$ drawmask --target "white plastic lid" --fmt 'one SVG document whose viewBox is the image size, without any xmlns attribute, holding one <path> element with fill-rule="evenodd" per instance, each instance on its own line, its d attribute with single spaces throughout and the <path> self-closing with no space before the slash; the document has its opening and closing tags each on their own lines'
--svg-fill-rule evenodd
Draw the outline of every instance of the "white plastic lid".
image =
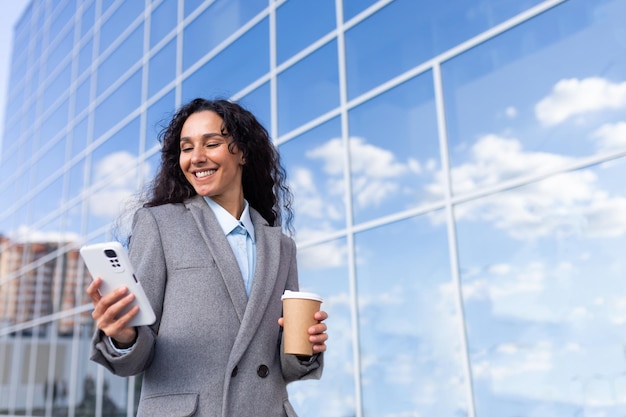
<svg viewBox="0 0 626 417">
<path fill-rule="evenodd" d="M 301 292 L 297 291 L 285 290 L 284 294 L 282 295 L 281 300 L 288 299 L 308 299 L 323 302 L 323 298 L 319 295 L 315 293 L 307 292 Z"/>
</svg>

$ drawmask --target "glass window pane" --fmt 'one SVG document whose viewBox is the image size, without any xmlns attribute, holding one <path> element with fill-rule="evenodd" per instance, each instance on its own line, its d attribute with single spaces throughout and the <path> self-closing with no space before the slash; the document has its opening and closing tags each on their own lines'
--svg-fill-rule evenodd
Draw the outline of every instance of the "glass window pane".
<svg viewBox="0 0 626 417">
<path fill-rule="evenodd" d="M 80 194 L 85 184 L 85 163 L 84 159 L 81 159 L 72 166 L 66 175 L 67 175 L 68 185 L 68 200 L 72 199 Z M 78 217 L 80 214 L 78 211 L 73 211 L 73 215 Z M 78 218 L 76 224 L 73 226 L 80 226 L 80 219 Z"/>
<path fill-rule="evenodd" d="M 73 131 L 71 149 L 71 157 L 73 158 L 85 150 L 88 143 L 89 143 L 88 132 L 88 117 L 85 117 L 78 121 L 77 120 Z"/>
<path fill-rule="evenodd" d="M 45 135 L 44 140 L 49 140 L 57 135 L 61 130 L 65 129 L 68 122 L 69 112 L 69 100 L 64 100 L 54 111 L 47 116 L 45 120 L 41 123 L 40 132 Z"/>
<path fill-rule="evenodd" d="M 2 154 L 2 158 L 0 161 L 0 187 L 4 187 L 8 185 L 7 181 L 14 177 L 19 170 L 24 168 L 24 157 L 27 152 L 21 147 L 19 146 L 12 149 L 8 149 Z M 4 207 L 0 211 L 4 211 Z"/>
<path fill-rule="evenodd" d="M 267 0 L 218 0 L 213 3 L 188 25 L 184 30 L 184 39 L 194 40 L 186 44 L 183 54 L 183 72 L 187 69 L 210 51 L 231 35 L 244 24 L 267 7 Z M 187 6 L 185 11 L 187 16 Z"/>
<path fill-rule="evenodd" d="M 78 75 L 80 76 L 85 71 L 90 68 L 92 63 L 93 51 L 93 39 L 89 39 L 81 48 L 79 52 L 78 59 Z"/>
<path fill-rule="evenodd" d="M 165 0 L 152 11 L 150 29 L 150 48 L 152 48 L 176 27 L 177 21 L 177 12 L 178 8 L 177 4 L 177 0 Z"/>
<path fill-rule="evenodd" d="M 368 7 L 377 2 L 374 0 L 343 0 L 342 2 L 344 21 L 348 21 L 354 17 L 359 13 L 363 11 Z"/>
<path fill-rule="evenodd" d="M 80 84 L 79 84 L 75 91 L 75 115 L 78 115 L 87 110 L 91 101 L 90 99 L 91 83 L 91 76 L 89 76 Z"/>
<path fill-rule="evenodd" d="M 564 3 L 446 63 L 443 70 L 450 156 L 454 193 L 465 193 L 518 177 L 552 170 L 575 162 L 578 158 L 624 148 L 624 110 L 626 106 L 626 58 L 616 58 L 615 51 L 623 50 L 625 37 L 619 35 L 622 25 L 615 16 L 626 12 L 626 4 L 614 1 L 590 2 L 576 0 Z"/>
<path fill-rule="evenodd" d="M 265 83 L 254 90 L 238 100 L 240 104 L 254 114 L 257 119 L 268 131 L 271 136 L 272 128 L 271 123 L 270 88 L 269 83 Z"/>
<path fill-rule="evenodd" d="M 443 2 L 433 3 L 426 3 L 407 0 L 399 0 L 391 3 L 358 25 L 352 28 L 345 33 L 346 51 L 346 63 L 348 78 L 348 98 L 353 98 L 394 77 L 423 61 L 433 56 L 432 47 L 432 36 L 428 22 L 419 22 L 432 16 L 430 12 L 420 11 L 420 6 L 431 8 Z M 393 30 L 390 30 L 390 22 L 393 22 Z M 387 36 L 379 36 L 383 32 Z"/>
<path fill-rule="evenodd" d="M 70 61 L 53 79 L 49 79 L 43 95 L 43 109 L 49 109 L 53 103 L 61 97 L 69 93 L 71 82 L 71 73 L 72 67 Z"/>
<path fill-rule="evenodd" d="M 130 26 L 135 19 L 143 13 L 144 9 L 144 1 L 124 1 L 119 3 L 119 6 L 107 20 L 102 25 L 100 32 L 100 53 L 104 52 L 119 35 Z M 102 11 L 104 15 L 106 7 L 104 5 Z"/>
<path fill-rule="evenodd" d="M 412 0 L 395 0 L 376 13 L 346 32 L 346 54 L 348 77 L 348 97 L 353 98 L 363 93 L 459 44 L 520 13 L 541 0 L 517 1 L 486 0 L 470 2 L 462 0 L 431 2 L 419 2 Z"/>
<path fill-rule="evenodd" d="M 93 151 L 92 156 L 91 185 L 91 193 L 89 199 L 88 231 L 92 232 L 114 221 L 122 213 L 130 199 L 137 189 L 140 180 L 145 177 L 145 172 L 150 168 L 138 160 L 139 144 L 139 119 L 136 118 Z"/>
<path fill-rule="evenodd" d="M 43 152 L 39 160 L 35 161 L 33 168 L 36 186 L 50 179 L 54 176 L 60 175 L 60 170 L 66 162 L 67 145 L 66 136 L 62 136 L 60 140 L 55 140 L 54 144 L 47 143 L 41 148 L 45 148 L 45 152 Z M 60 193 L 56 195 L 59 199 L 62 194 Z"/>
<path fill-rule="evenodd" d="M 70 20 L 71 22 L 76 10 L 76 1 L 66 1 L 65 4 L 61 3 L 62 8 L 54 11 L 54 16 L 50 24 L 49 29 L 49 33 L 55 35 L 61 32 L 61 31 Z M 68 31 L 73 33 L 73 30 Z"/>
<path fill-rule="evenodd" d="M 159 144 L 158 140 L 158 136 L 163 129 L 168 125 L 170 120 L 173 116 L 175 109 L 175 91 L 173 89 L 149 107 L 147 113 L 147 129 L 146 150 L 150 149 L 155 145 Z"/>
<path fill-rule="evenodd" d="M 462 339 L 461 314 L 457 307 L 457 292 L 450 273 L 446 224 L 431 221 L 430 216 L 420 216 L 356 234 L 356 271 L 359 300 L 359 327 L 363 408 L 365 416 L 398 415 L 441 416 L 455 417 L 468 414 L 467 385 L 464 369 L 464 354 Z"/>
<path fill-rule="evenodd" d="M 85 36 L 87 32 L 93 29 L 95 18 L 95 1 L 88 6 L 84 10 L 81 19 L 81 36 Z"/>
<path fill-rule="evenodd" d="M 331 31 L 336 28 L 335 7 L 335 0 L 319 0 L 315 1 L 303 0 L 291 0 L 282 4 L 276 11 L 277 49 L 277 59 L 279 64 L 283 62 Z"/>
<path fill-rule="evenodd" d="M 143 51 L 143 25 L 140 25 L 137 29 L 132 32 L 115 50 L 112 54 L 107 57 L 98 67 L 97 88 L 97 96 L 99 96 L 103 91 L 109 87 L 138 61 L 141 59 Z"/>
<path fill-rule="evenodd" d="M 279 134 L 283 134 L 339 106 L 339 82 L 336 41 L 332 41 L 278 75 L 278 122 Z M 306 83 L 301 82 L 306 79 Z"/>
<path fill-rule="evenodd" d="M 96 107 L 95 113 L 94 130 L 94 138 L 99 137 L 112 127 L 130 114 L 140 106 L 141 98 L 141 87 L 142 73 L 140 69 L 115 91 Z"/>
<path fill-rule="evenodd" d="M 188 16 L 198 8 L 204 1 L 205 0 L 186 0 L 184 3 L 184 12 L 185 18 Z"/>
<path fill-rule="evenodd" d="M 68 33 L 54 46 L 52 48 L 48 53 L 45 67 L 48 75 L 55 70 L 57 66 L 64 58 L 72 52 L 73 47 L 74 31 L 68 31 Z"/>
<path fill-rule="evenodd" d="M 269 29 L 268 21 L 266 18 L 204 65 L 183 82 L 183 103 L 199 96 L 211 98 L 216 96 L 223 97 L 229 97 L 245 87 L 269 71 Z M 240 57 L 246 56 L 246 64 L 242 65 Z"/>
<path fill-rule="evenodd" d="M 360 222 L 408 209 L 444 196 L 440 191 L 432 187 L 426 189 L 441 169 L 432 79 L 430 72 L 410 80 L 378 96 L 351 110 L 349 114 L 350 132 L 350 153 L 354 220 Z"/>
<path fill-rule="evenodd" d="M 291 401 L 299 416 L 304 417 L 320 417 L 320 404 L 324 404 L 322 414 L 326 417 L 337 417 L 354 416 L 356 395 L 354 383 L 353 332 L 354 325 L 351 312 L 351 294 L 348 280 L 347 245 L 345 238 L 297 250 L 300 290 L 319 293 L 325 299 L 320 308 L 329 314 L 329 325 L 328 334 L 332 344 L 324 355 L 324 374 L 321 380 L 300 381 L 296 384 L 288 385 Z"/>
<path fill-rule="evenodd" d="M 620 370 L 624 363 L 623 333 L 625 312 L 623 279 L 626 267 L 623 249 L 626 245 L 626 194 L 621 179 L 626 177 L 626 157 L 613 162 L 550 177 L 544 180 L 457 206 L 455 212 L 465 311 L 477 415 L 494 415 L 509 417 L 533 414 L 533 410 L 543 410 L 542 415 L 563 416 L 600 414 L 617 416 L 626 412 L 626 407 L 619 394 L 625 381 Z"/>
<path fill-rule="evenodd" d="M 176 77 L 176 38 L 174 38 L 151 58 L 149 62 L 149 70 L 148 93 L 150 97 L 155 94 L 163 88 L 169 83 L 174 81 Z"/>
<path fill-rule="evenodd" d="M 281 145 L 280 150 L 282 160 L 287 172 L 290 188 L 294 196 L 295 227 L 297 235 L 305 240 L 318 238 L 328 233 L 346 228 L 344 196 L 346 182 L 344 176 L 345 147 L 341 135 L 341 126 L 339 118 L 335 118 Z"/>
</svg>

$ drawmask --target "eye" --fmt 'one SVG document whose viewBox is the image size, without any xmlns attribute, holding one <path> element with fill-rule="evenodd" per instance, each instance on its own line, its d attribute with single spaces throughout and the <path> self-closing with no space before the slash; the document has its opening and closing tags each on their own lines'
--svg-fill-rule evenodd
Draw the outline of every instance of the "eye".
<svg viewBox="0 0 626 417">
<path fill-rule="evenodd" d="M 222 143 L 218 142 L 209 142 L 211 143 L 207 143 L 206 146 L 208 148 L 215 148 L 217 147 Z"/>
<path fill-rule="evenodd" d="M 193 150 L 193 147 L 192 147 L 186 146 L 188 147 L 181 147 L 181 152 L 183 153 L 187 153 Z"/>
</svg>

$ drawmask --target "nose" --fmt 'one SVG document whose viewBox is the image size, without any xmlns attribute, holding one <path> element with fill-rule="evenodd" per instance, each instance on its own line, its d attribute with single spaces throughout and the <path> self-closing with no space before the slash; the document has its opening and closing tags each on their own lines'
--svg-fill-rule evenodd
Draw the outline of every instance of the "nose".
<svg viewBox="0 0 626 417">
<path fill-rule="evenodd" d="M 191 163 L 196 164 L 201 163 L 206 161 L 206 156 L 205 151 L 203 147 L 195 147 L 192 152 L 191 159 Z"/>
</svg>

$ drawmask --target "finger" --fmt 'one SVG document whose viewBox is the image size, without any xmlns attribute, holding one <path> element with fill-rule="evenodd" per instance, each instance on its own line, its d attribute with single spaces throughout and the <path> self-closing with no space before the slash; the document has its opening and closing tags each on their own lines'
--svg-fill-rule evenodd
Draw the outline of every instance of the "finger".
<svg viewBox="0 0 626 417">
<path fill-rule="evenodd" d="M 135 297 L 133 293 L 129 293 L 116 301 L 107 308 L 103 316 L 111 322 L 119 320 L 122 316 L 122 312 L 132 303 Z"/>
<path fill-rule="evenodd" d="M 133 317 L 139 312 L 139 306 L 133 306 L 132 308 L 118 319 L 102 329 L 101 329 L 105 334 L 121 343 L 131 343 L 136 337 L 136 332 L 133 327 L 129 326 L 128 324 Z"/>
<path fill-rule="evenodd" d="M 278 319 L 278 323 L 281 327 L 284 326 L 284 318 L 282 317 Z"/>
<path fill-rule="evenodd" d="M 98 328 L 104 331 L 112 326 L 115 326 L 115 324 L 122 312 L 134 299 L 134 295 L 131 292 L 124 297 L 119 299 L 114 299 L 114 303 L 110 303 L 110 297 L 103 297 L 95 307 L 92 316 L 97 323 Z M 114 291 L 114 293 L 118 290 Z"/>
<path fill-rule="evenodd" d="M 327 319 L 328 318 L 328 314 L 324 311 L 317 311 L 314 315 L 315 320 L 319 321 L 323 321 Z"/>
<path fill-rule="evenodd" d="M 319 353 L 326 352 L 326 344 L 324 343 L 316 343 L 314 344 L 313 345 L 313 353 Z"/>
<path fill-rule="evenodd" d="M 128 311 L 119 317 L 116 322 L 119 327 L 121 328 L 128 327 L 128 323 L 129 323 L 131 319 L 137 315 L 139 311 L 139 306 L 135 305 L 136 306 L 131 307 Z"/>
<path fill-rule="evenodd" d="M 92 312 L 92 316 L 94 320 L 98 320 L 109 312 L 110 308 L 126 296 L 128 292 L 127 287 L 121 286 L 110 293 L 104 296 L 100 296 L 98 300 L 94 302 L 94 311 Z M 116 312 L 119 313 L 119 307 Z"/>
<path fill-rule="evenodd" d="M 309 342 L 315 345 L 316 344 L 324 344 L 328 339 L 328 334 L 324 333 L 323 334 L 313 335 L 309 336 Z"/>
<path fill-rule="evenodd" d="M 90 284 L 87 289 L 86 292 L 91 299 L 94 304 L 95 304 L 99 301 L 101 297 L 99 291 L 98 291 L 101 283 L 101 279 L 99 278 L 95 278 Z"/>
<path fill-rule="evenodd" d="M 309 327 L 308 332 L 310 335 L 320 334 L 325 332 L 326 330 L 327 332 L 327 328 L 326 324 L 322 323 L 320 323 L 313 326 Z"/>
</svg>

